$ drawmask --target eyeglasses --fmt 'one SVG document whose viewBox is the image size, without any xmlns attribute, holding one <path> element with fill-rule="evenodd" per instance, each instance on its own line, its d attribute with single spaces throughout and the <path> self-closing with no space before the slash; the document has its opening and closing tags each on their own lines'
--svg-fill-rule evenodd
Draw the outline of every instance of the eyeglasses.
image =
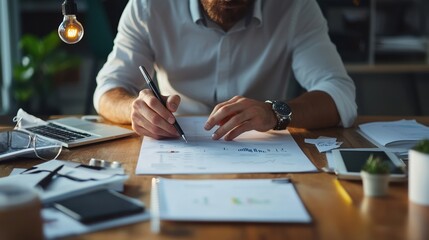
<svg viewBox="0 0 429 240">
<path fill-rule="evenodd" d="M 0 132 L 0 154 L 4 154 L 13 153 L 21 150 L 23 154 L 32 152 L 31 148 L 38 159 L 39 158 L 47 161 L 56 159 L 60 154 L 62 150 L 62 145 L 58 142 L 50 141 L 43 138 L 35 134 L 30 133 L 15 129 L 10 131 Z M 24 151 L 28 149 L 30 151 Z"/>
</svg>

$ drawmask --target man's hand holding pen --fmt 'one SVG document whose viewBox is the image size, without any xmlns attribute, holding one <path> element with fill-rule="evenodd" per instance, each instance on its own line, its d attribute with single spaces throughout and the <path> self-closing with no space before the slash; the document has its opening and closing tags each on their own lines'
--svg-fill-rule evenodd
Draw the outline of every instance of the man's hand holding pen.
<svg viewBox="0 0 429 240">
<path fill-rule="evenodd" d="M 139 68 L 149 88 L 140 91 L 139 96 L 133 101 L 131 114 L 132 128 L 136 133 L 158 139 L 177 137 L 181 136 L 187 142 L 185 134 L 176 120 L 173 114 L 177 109 L 180 103 L 180 98 L 178 95 L 162 96 L 155 84 L 144 67 L 140 66 Z M 271 106 L 263 102 L 247 98 L 236 96 L 229 100 L 217 105 L 210 115 L 205 126 L 205 130 L 209 130 L 216 126 L 219 126 L 212 137 L 215 141 L 223 137 L 226 140 L 231 140 L 243 133 L 250 130 L 265 131 L 272 129 L 276 123 L 276 119 L 271 109 Z"/>
<path fill-rule="evenodd" d="M 168 97 L 162 96 L 156 85 L 152 80 L 149 74 L 143 66 L 138 67 L 149 88 L 144 90 L 140 91 L 138 98 L 134 100 L 132 105 L 133 107 L 131 115 L 133 129 L 138 133 L 157 139 L 181 136 L 187 143 L 187 140 L 183 131 L 172 113 L 174 113 L 180 103 L 180 97 L 176 95 Z"/>
<path fill-rule="evenodd" d="M 180 97 L 176 95 L 165 97 L 166 107 L 158 100 L 150 89 L 145 89 L 139 92 L 139 96 L 134 100 L 131 114 L 132 126 L 133 130 L 138 134 L 151 137 L 155 139 L 174 138 L 181 137 L 173 125 L 176 120 L 173 114 L 177 109 L 180 102 Z"/>
</svg>

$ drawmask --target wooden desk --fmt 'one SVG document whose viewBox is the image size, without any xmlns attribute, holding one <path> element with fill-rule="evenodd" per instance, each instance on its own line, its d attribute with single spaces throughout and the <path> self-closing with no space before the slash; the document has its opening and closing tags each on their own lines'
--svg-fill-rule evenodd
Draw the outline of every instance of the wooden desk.
<svg viewBox="0 0 429 240">
<path fill-rule="evenodd" d="M 249 240 L 256 239 L 387 239 L 429 239 L 429 207 L 423 207 L 409 203 L 407 183 L 395 183 L 391 184 L 388 197 L 379 198 L 364 198 L 361 182 L 357 181 L 339 181 L 351 198 L 352 202 L 343 197 L 334 182 L 336 176 L 320 172 L 321 173 L 267 174 L 234 174 L 212 175 L 169 175 L 164 177 L 175 178 L 195 178 L 199 179 L 218 178 L 265 178 L 288 177 L 292 178 L 301 197 L 313 218 L 314 222 L 310 224 L 277 224 L 255 223 L 213 223 L 191 222 L 162 222 L 161 234 L 152 234 L 150 230 L 150 222 L 145 222 L 84 235 L 71 239 L 92 239 L 96 240 L 113 239 L 202 239 L 206 240 L 215 239 L 230 240 L 245 239 Z M 136 176 L 134 173 L 142 139 L 141 137 L 131 137 L 123 139 L 67 150 L 61 154 L 60 159 L 79 161 L 87 163 L 91 157 L 109 160 L 120 160 L 130 174 L 130 178 L 126 183 L 125 191 L 127 195 L 140 198 L 149 206 L 151 176 Z M 316 138 L 321 135 L 334 137 L 343 142 L 342 147 L 372 147 L 374 146 L 352 129 L 333 128 L 313 131 L 309 131 L 301 129 L 289 129 L 296 141 L 316 166 L 320 168 L 327 163 L 324 154 L 320 154 L 313 145 L 303 143 L 305 138 Z M 40 162 L 38 160 L 19 159 L 12 162 L 0 163 L 0 176 L 7 176 L 14 167 L 28 167 Z M 401 119 L 403 117 L 359 117 L 358 122 Z M 429 117 L 406 117 L 416 119 L 420 122 L 429 125 Z"/>
</svg>

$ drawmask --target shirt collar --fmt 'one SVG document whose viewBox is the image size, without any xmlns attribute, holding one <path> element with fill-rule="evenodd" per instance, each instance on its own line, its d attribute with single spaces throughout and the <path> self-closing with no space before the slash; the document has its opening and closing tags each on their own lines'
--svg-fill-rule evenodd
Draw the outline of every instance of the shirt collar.
<svg viewBox="0 0 429 240">
<path fill-rule="evenodd" d="M 193 21 L 194 22 L 198 24 L 200 21 L 204 21 L 204 17 L 203 14 L 200 9 L 199 4 L 199 0 L 189 0 L 190 13 Z"/>
<path fill-rule="evenodd" d="M 255 0 L 253 9 L 252 18 L 258 21 L 258 26 L 262 24 L 262 0 Z"/>
<path fill-rule="evenodd" d="M 201 22 L 205 23 L 205 19 L 203 14 L 200 8 L 199 1 L 200 0 L 189 0 L 189 4 L 191 17 L 193 21 L 197 24 Z M 258 21 L 258 26 L 262 24 L 262 0 L 255 0 L 252 15 L 249 20 L 249 22 L 253 19 L 254 19 Z"/>
</svg>

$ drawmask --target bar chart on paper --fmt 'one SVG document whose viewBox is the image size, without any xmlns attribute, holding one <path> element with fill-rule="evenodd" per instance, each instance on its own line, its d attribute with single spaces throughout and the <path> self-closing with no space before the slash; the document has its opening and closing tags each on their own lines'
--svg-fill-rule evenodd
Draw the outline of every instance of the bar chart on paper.
<svg viewBox="0 0 429 240">
<path fill-rule="evenodd" d="M 203 127 L 206 120 L 204 117 L 183 117 L 178 119 L 188 139 L 188 144 L 179 139 L 157 140 L 149 138 L 144 138 L 141 148 L 138 162 L 136 170 L 136 174 L 172 174 L 243 173 L 284 172 L 305 172 L 316 171 L 315 167 L 302 151 L 289 133 L 288 131 L 263 133 L 255 131 L 250 131 L 243 134 L 238 137 L 233 141 L 229 141 L 219 140 L 215 141 L 211 139 L 212 132 L 205 131 Z"/>
</svg>

